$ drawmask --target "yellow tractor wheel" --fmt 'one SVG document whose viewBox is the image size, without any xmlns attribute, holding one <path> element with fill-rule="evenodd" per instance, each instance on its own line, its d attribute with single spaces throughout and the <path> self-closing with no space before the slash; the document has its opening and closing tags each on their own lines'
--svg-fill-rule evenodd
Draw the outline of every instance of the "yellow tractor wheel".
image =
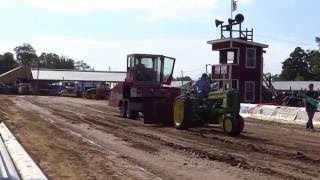
<svg viewBox="0 0 320 180">
<path fill-rule="evenodd" d="M 189 127 L 191 123 L 190 109 L 188 104 L 184 98 L 178 97 L 175 101 L 174 106 L 173 113 L 174 122 L 174 126 L 178 129 L 185 129 Z"/>
<path fill-rule="evenodd" d="M 234 137 L 239 135 L 242 131 L 243 127 L 242 129 L 241 120 L 239 119 L 231 116 L 228 116 L 224 117 L 224 118 L 222 122 L 223 129 L 225 133 L 229 135 Z"/>
</svg>

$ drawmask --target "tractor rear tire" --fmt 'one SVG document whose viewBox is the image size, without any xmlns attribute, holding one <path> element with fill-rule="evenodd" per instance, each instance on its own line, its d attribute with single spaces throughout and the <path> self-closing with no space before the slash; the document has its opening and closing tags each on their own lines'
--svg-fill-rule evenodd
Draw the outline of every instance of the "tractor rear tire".
<svg viewBox="0 0 320 180">
<path fill-rule="evenodd" d="M 126 118 L 136 120 L 138 120 L 139 114 L 139 112 L 137 111 L 131 111 L 130 108 L 127 107 L 126 114 Z"/>
<path fill-rule="evenodd" d="M 186 129 L 192 126 L 192 117 L 193 112 L 192 109 L 192 105 L 190 101 L 186 98 L 180 96 L 175 99 L 173 113 L 173 119 L 175 128 L 180 129 Z"/>
<path fill-rule="evenodd" d="M 238 116 L 240 117 L 238 117 L 240 124 L 240 130 L 239 128 L 240 132 L 239 134 L 243 132 L 244 126 L 244 120 L 239 114 Z"/>
<path fill-rule="evenodd" d="M 120 116 L 124 118 L 128 117 L 127 116 L 127 110 L 128 106 L 127 103 L 123 102 L 120 104 L 120 109 L 119 107 L 120 112 Z"/>
<path fill-rule="evenodd" d="M 130 110 L 129 103 L 130 102 L 123 102 L 120 106 L 120 116 L 124 118 L 137 120 L 139 116 L 139 112 L 138 111 L 134 111 Z"/>
<path fill-rule="evenodd" d="M 242 132 L 243 128 L 243 120 L 240 115 L 240 120 L 239 117 L 225 116 L 227 117 L 224 117 L 222 124 L 224 132 L 229 135 L 233 137 L 237 137 Z"/>
</svg>

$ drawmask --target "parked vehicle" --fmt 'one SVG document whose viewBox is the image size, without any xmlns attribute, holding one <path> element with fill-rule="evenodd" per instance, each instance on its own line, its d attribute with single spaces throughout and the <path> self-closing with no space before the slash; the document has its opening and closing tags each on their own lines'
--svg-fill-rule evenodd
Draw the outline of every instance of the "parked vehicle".
<svg viewBox="0 0 320 180">
<path fill-rule="evenodd" d="M 110 91 L 110 84 L 106 83 L 100 83 L 102 84 L 98 84 L 96 88 L 91 88 L 86 91 L 85 96 L 88 99 L 109 99 L 111 89 Z"/>
<path fill-rule="evenodd" d="M 9 93 L 9 87 L 5 84 L 0 82 L 0 94 L 5 94 Z"/>
<path fill-rule="evenodd" d="M 27 95 L 32 94 L 32 88 L 30 83 L 20 83 L 16 86 L 18 86 L 18 94 L 23 95 Z"/>
<path fill-rule="evenodd" d="M 80 85 L 80 83 L 79 82 L 69 81 L 65 81 L 61 83 L 63 84 L 62 85 L 60 93 L 61 96 L 69 96 L 78 97 L 82 97 L 82 91 Z"/>
</svg>

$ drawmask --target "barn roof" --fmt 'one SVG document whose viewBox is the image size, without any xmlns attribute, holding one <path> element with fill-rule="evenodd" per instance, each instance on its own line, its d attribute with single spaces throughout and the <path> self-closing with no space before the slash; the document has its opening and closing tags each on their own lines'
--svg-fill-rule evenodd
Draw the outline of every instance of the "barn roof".
<svg viewBox="0 0 320 180">
<path fill-rule="evenodd" d="M 66 70 L 46 69 L 40 69 L 39 72 L 39 80 L 61 81 L 63 80 L 68 81 L 97 81 L 101 82 L 105 81 L 110 82 L 124 82 L 126 76 L 126 72 L 110 71 L 80 71 Z M 38 74 L 38 70 L 36 69 L 32 69 L 32 74 L 34 79 L 37 79 Z"/>
<path fill-rule="evenodd" d="M 18 79 L 32 79 L 32 73 L 31 75 L 30 70 L 31 68 L 27 66 L 20 66 L 18 67 L 0 75 L 0 82 L 5 83 L 16 83 L 14 82 Z"/>
</svg>

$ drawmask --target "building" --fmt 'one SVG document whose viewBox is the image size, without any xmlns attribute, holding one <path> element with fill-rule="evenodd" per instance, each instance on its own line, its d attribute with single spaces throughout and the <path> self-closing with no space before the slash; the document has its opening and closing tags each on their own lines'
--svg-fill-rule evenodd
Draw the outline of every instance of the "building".
<svg viewBox="0 0 320 180">
<path fill-rule="evenodd" d="M 273 81 L 272 84 L 276 90 L 281 92 L 282 91 L 288 92 L 289 91 L 293 91 L 295 92 L 303 90 L 307 90 L 310 83 L 314 84 L 314 90 L 319 91 L 320 91 L 320 81 Z"/>
<path fill-rule="evenodd" d="M 7 85 L 14 86 L 19 83 L 22 82 L 30 82 L 32 79 L 31 68 L 27 66 L 21 66 L 6 72 L 2 74 L 0 74 L 0 82 L 3 83 Z"/>
<path fill-rule="evenodd" d="M 49 88 L 49 85 L 55 84 L 61 82 L 77 82 L 79 83 L 81 87 L 81 91 L 85 91 L 87 89 L 95 87 L 99 84 L 104 83 L 109 83 L 112 85 L 120 82 L 124 82 L 126 76 L 126 72 L 106 71 L 82 71 L 68 70 L 46 69 L 32 69 L 33 82 L 34 86 L 38 86 L 40 90 L 44 90 Z"/>
<path fill-rule="evenodd" d="M 32 69 L 27 66 L 21 66 L 0 75 L 0 83 L 5 84 L 13 88 L 17 87 L 17 84 L 22 83 L 30 83 L 33 90 L 37 90 L 44 92 L 49 92 L 53 86 L 58 86 L 63 82 L 77 82 L 80 86 L 81 91 L 85 91 L 86 89 L 95 87 L 99 84 L 104 83 L 108 83 L 111 85 L 121 82 L 124 82 L 126 76 L 126 72 L 106 71 L 83 71 L 67 70 L 45 69 Z"/>
<path fill-rule="evenodd" d="M 217 27 L 221 25 L 221 37 L 220 39 L 208 41 L 211 46 L 213 51 L 219 51 L 219 65 L 212 65 L 212 80 L 217 83 L 220 89 L 237 89 L 240 93 L 242 102 L 251 103 L 259 103 L 262 101 L 263 59 L 264 48 L 268 48 L 268 45 L 259 43 L 253 41 L 253 30 L 242 30 L 241 27 L 244 17 L 240 14 L 238 14 L 233 21 L 229 19 L 229 24 L 223 25 L 223 21 L 216 21 Z M 239 30 L 234 30 L 234 26 L 239 26 Z"/>
</svg>

